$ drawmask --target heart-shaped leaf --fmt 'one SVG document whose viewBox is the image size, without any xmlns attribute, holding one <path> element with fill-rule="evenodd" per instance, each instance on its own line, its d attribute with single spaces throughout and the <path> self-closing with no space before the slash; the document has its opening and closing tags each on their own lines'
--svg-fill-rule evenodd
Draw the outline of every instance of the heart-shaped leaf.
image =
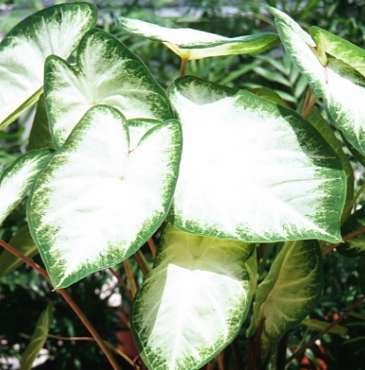
<svg viewBox="0 0 365 370">
<path fill-rule="evenodd" d="M 279 106 L 245 91 L 234 94 L 223 88 L 195 78 L 187 77 L 176 82 L 171 89 L 171 100 L 181 120 L 184 145 L 179 176 L 174 199 L 174 221 L 176 225 L 191 232 L 218 237 L 231 238 L 252 242 L 264 242 L 286 240 L 321 239 L 333 242 L 341 240 L 339 225 L 346 195 L 346 176 L 337 155 L 312 126 L 293 111 Z"/>
<path fill-rule="evenodd" d="M 126 47 L 111 35 L 98 30 L 88 32 L 80 43 L 77 56 L 78 63 L 76 68 L 72 67 L 60 58 L 53 56 L 47 59 L 45 67 L 45 92 L 48 115 L 55 142 L 59 147 L 63 144 L 74 127 L 89 108 L 98 104 L 103 104 L 111 106 L 119 110 L 127 119 L 138 118 L 151 118 L 165 120 L 174 117 L 164 92 L 151 75 L 140 59 L 129 51 Z"/>
<path fill-rule="evenodd" d="M 310 312 L 321 294 L 322 281 L 321 256 L 320 250 L 317 242 L 313 241 L 288 242 L 282 248 L 272 264 L 269 273 L 257 288 L 254 304 L 254 310 L 250 329 L 251 333 L 254 329 L 261 331 L 261 349 L 265 358 L 269 353 L 271 346 L 277 343 L 281 337 L 290 329 L 302 321 Z"/>
<path fill-rule="evenodd" d="M 280 11 L 272 8 L 271 10 L 275 17 L 275 23 L 280 37 L 287 53 L 299 67 L 304 75 L 307 77 L 315 95 L 322 98 L 334 125 L 342 132 L 349 143 L 357 150 L 361 153 L 365 155 L 365 106 L 362 101 L 365 101 L 365 80 L 362 75 L 358 73 L 348 65 L 343 62 L 346 46 L 342 45 L 342 57 L 338 59 L 325 55 L 326 51 L 326 43 L 317 45 L 310 35 L 300 28 L 301 27 L 288 16 Z M 347 50 L 351 57 L 349 61 L 353 58 L 353 49 L 347 46 Z"/>
<path fill-rule="evenodd" d="M 167 226 L 163 232 L 161 247 L 155 268 L 150 272 L 137 296 L 133 307 L 132 324 L 140 354 L 149 369 L 170 370 L 198 370 L 233 340 L 247 315 L 252 295 L 251 287 L 245 262 L 253 248 L 241 242 L 224 240 L 198 236 Z"/>
<path fill-rule="evenodd" d="M 92 28 L 96 21 L 96 9 L 89 3 L 76 3 L 57 5 L 46 9 L 32 15 L 21 22 L 0 42 L 0 128 L 5 127 L 16 119 L 23 110 L 37 101 L 42 91 L 44 63 L 47 56 L 52 54 L 67 58 L 77 45 L 85 32 Z"/>
<path fill-rule="evenodd" d="M 276 45 L 278 41 L 277 35 L 273 33 L 261 33 L 231 38 L 189 28 L 170 28 L 161 26 L 136 19 L 121 17 L 120 22 L 121 26 L 125 31 L 163 42 L 168 47 L 181 58 L 186 60 L 203 59 L 201 58 L 239 54 L 256 54 L 270 49 Z"/>
<path fill-rule="evenodd" d="M 113 108 L 106 106 L 96 106 L 88 111 L 72 132 L 65 144 L 53 157 L 45 169 L 37 180 L 28 208 L 28 217 L 30 229 L 39 249 L 53 284 L 56 288 L 65 287 L 98 270 L 115 265 L 135 252 L 158 228 L 169 209 L 176 182 L 181 148 L 180 124 L 174 120 L 162 123 L 146 133 L 134 149 L 129 146 L 128 132 L 120 113 Z"/>
<path fill-rule="evenodd" d="M 32 151 L 22 156 L 5 169 L 0 179 L 0 225 L 4 221 L 7 216 L 11 213 L 26 196 L 33 184 L 35 178 L 44 166 L 49 156 L 49 152 L 46 150 L 39 150 L 35 151 Z"/>
</svg>

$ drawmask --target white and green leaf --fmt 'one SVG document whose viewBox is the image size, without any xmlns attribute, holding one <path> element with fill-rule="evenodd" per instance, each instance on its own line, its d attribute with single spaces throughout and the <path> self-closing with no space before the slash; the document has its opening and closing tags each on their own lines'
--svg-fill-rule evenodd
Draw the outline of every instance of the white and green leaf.
<svg viewBox="0 0 365 370">
<path fill-rule="evenodd" d="M 38 150 L 36 151 L 32 151 L 20 157 L 8 167 L 5 170 L 0 178 L 0 226 L 6 218 L 21 202 L 29 192 L 36 177 L 47 161 L 49 157 L 49 151 L 45 150 Z"/>
<path fill-rule="evenodd" d="M 293 111 L 279 106 L 245 91 L 234 94 L 219 86 L 191 77 L 187 77 L 178 81 L 172 86 L 170 97 L 181 121 L 184 144 L 179 177 L 174 198 L 174 223 L 179 227 L 188 231 L 205 235 L 251 242 L 268 242 L 286 240 L 320 239 L 332 242 L 340 242 L 340 218 L 344 206 L 346 190 L 346 174 L 335 152 L 318 133 L 314 128 Z"/>
<path fill-rule="evenodd" d="M 75 48 L 86 31 L 94 27 L 96 20 L 96 9 L 91 5 L 85 2 L 76 3 L 57 5 L 46 9 L 32 15 L 21 22 L 15 27 L 10 32 L 0 43 L 0 128 L 5 127 L 14 121 L 23 110 L 37 101 L 42 91 L 44 63 L 48 55 L 57 55 L 63 58 L 67 58 Z"/>
<path fill-rule="evenodd" d="M 154 370 L 197 370 L 206 364 L 234 339 L 247 315 L 249 309 L 252 294 L 249 276 L 245 263 L 253 248 L 241 242 L 204 237 L 188 233 L 168 225 L 163 231 L 161 244 L 155 267 L 147 277 L 135 300 L 132 316 L 132 325 L 141 356 L 149 369 Z"/>
<path fill-rule="evenodd" d="M 268 355 L 271 347 L 275 345 L 286 332 L 301 322 L 310 312 L 316 303 L 321 294 L 322 280 L 322 274 L 321 255 L 319 246 L 316 241 L 301 241 L 297 242 L 287 242 L 282 248 L 272 264 L 269 273 L 259 285 L 257 289 L 253 307 L 253 313 L 250 330 L 251 334 L 255 329 L 261 331 L 261 347 L 264 358 Z"/>
<path fill-rule="evenodd" d="M 45 344 L 48 337 L 49 329 L 52 321 L 53 311 L 53 307 L 50 303 L 45 310 L 41 314 L 36 323 L 35 329 L 33 334 L 28 345 L 25 350 L 20 360 L 21 370 L 30 370 L 33 368 L 33 364 L 36 359 L 38 354 Z"/>
<path fill-rule="evenodd" d="M 354 172 L 352 166 L 348 157 L 345 153 L 343 148 L 343 144 L 339 141 L 330 125 L 323 117 L 318 108 L 314 107 L 313 108 L 308 118 L 308 122 L 312 124 L 323 138 L 332 148 L 336 153 L 338 157 L 345 172 L 347 178 L 346 195 L 346 204 L 342 217 L 343 220 L 347 218 L 351 212 L 351 207 L 347 206 L 353 201 L 354 191 Z"/>
<path fill-rule="evenodd" d="M 132 150 L 137 147 L 139 143 L 143 138 L 146 133 L 161 124 L 161 121 L 156 120 L 152 119 L 131 119 L 126 121 L 126 124 L 128 128 L 129 136 L 129 146 L 131 150 Z"/>
<path fill-rule="evenodd" d="M 353 62 L 354 54 L 358 55 L 358 50 L 354 51 L 352 47 L 341 45 L 341 56 L 338 52 L 338 49 L 330 47 L 328 53 L 336 54 L 338 59 L 326 55 L 328 42 L 317 44 L 308 33 L 301 29 L 299 25 L 287 15 L 276 9 L 270 9 L 274 16 L 277 30 L 287 53 L 299 67 L 308 80 L 316 96 L 323 98 L 325 106 L 334 124 L 344 135 L 347 141 L 360 153 L 365 154 L 365 105 L 361 102 L 365 101 L 365 80 L 361 74 L 356 72 L 355 68 L 360 68 L 357 64 Z M 352 58 L 347 59 L 345 47 Z M 342 61 L 347 60 L 350 66 Z M 359 58 L 359 64 L 363 63 Z"/>
<path fill-rule="evenodd" d="M 130 148 L 128 131 L 121 114 L 113 108 L 106 106 L 96 106 L 88 111 L 74 129 L 62 148 L 58 150 L 37 180 L 28 208 L 28 219 L 33 238 L 36 242 L 53 284 L 56 288 L 65 287 L 96 271 L 115 265 L 135 252 L 153 234 L 163 221 L 170 206 L 177 178 L 181 147 L 181 135 L 179 123 L 175 120 L 164 122 L 148 131 L 135 148 Z"/>
<path fill-rule="evenodd" d="M 136 19 L 121 17 L 120 22 L 122 29 L 129 33 L 135 34 L 162 42 L 182 59 L 189 60 L 200 59 L 208 57 L 241 54 L 255 54 L 269 50 L 277 44 L 278 38 L 276 34 L 272 33 L 261 33 L 231 38 L 190 28 L 173 28 L 165 27 Z"/>
<path fill-rule="evenodd" d="M 309 31 L 318 48 L 323 52 L 328 54 L 340 60 L 350 66 L 356 70 L 365 77 L 365 50 L 362 48 L 334 34 L 319 27 L 311 27 Z"/>
<path fill-rule="evenodd" d="M 133 54 L 120 42 L 111 35 L 99 30 L 95 30 L 87 33 L 80 43 L 77 54 L 77 66 L 73 67 L 58 57 L 52 56 L 47 59 L 45 67 L 45 78 L 44 89 L 48 116 L 55 143 L 60 146 L 64 143 L 71 131 L 88 109 L 99 104 L 104 104 L 116 108 L 128 119 L 141 118 L 164 120 L 174 117 L 165 93 L 152 76 L 141 60 Z"/>
</svg>

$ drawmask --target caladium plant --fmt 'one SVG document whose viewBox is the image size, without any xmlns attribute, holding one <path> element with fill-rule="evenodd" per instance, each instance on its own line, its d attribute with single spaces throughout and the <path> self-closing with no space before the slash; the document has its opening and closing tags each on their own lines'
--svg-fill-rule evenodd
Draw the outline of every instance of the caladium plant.
<svg viewBox="0 0 365 370">
<path fill-rule="evenodd" d="M 118 24 L 123 32 L 160 41 L 179 56 L 184 64 L 181 75 L 166 89 L 159 84 L 139 57 L 113 36 L 95 27 L 97 14 L 92 4 L 79 2 L 57 5 L 32 15 L 17 25 L 0 43 L 0 127 L 4 129 L 15 121 L 24 110 L 37 104 L 27 152 L 8 165 L 0 177 L 0 223 L 17 207 L 26 205 L 27 225 L 13 240 L 24 256 L 39 253 L 55 290 L 66 288 L 93 273 L 117 265 L 136 253 L 147 242 L 157 241 L 158 249 L 153 269 L 140 285 L 131 315 L 132 330 L 142 359 L 150 370 L 198 370 L 213 359 L 245 328 L 254 345 L 255 363 L 265 367 L 274 357 L 280 339 L 310 313 L 320 295 L 322 282 L 321 251 L 342 242 L 341 225 L 350 214 L 354 204 L 352 168 L 338 138 L 340 132 L 348 149 L 363 157 L 365 150 L 365 51 L 328 31 L 315 27 L 306 32 L 291 17 L 276 9 L 271 9 L 278 34 L 268 32 L 230 38 L 193 29 L 167 28 L 135 19 L 121 18 Z M 269 50 L 278 44 L 279 37 L 287 54 L 310 83 L 307 98 L 300 107 L 287 107 L 276 95 L 225 87 L 195 76 L 183 76 L 188 60 L 239 54 L 255 54 Z M 258 273 L 258 250 L 277 242 L 278 252 L 269 272 L 262 280 Z M 0 276 L 19 267 L 19 260 L 0 255 Z M 348 244 L 353 248 L 363 249 L 359 238 Z M 327 120 L 314 105 L 316 98 Z"/>
</svg>

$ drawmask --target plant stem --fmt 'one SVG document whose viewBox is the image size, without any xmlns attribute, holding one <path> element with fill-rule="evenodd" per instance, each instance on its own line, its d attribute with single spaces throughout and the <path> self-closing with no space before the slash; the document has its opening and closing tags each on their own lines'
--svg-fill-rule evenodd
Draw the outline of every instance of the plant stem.
<svg viewBox="0 0 365 370">
<path fill-rule="evenodd" d="M 130 290 L 132 297 L 133 298 L 134 298 L 136 294 L 138 289 L 137 284 L 135 280 L 131 266 L 128 260 L 124 260 L 126 261 L 123 261 L 123 265 L 125 272 L 129 285 Z"/>
<path fill-rule="evenodd" d="M 55 289 L 56 293 L 60 294 L 77 316 L 98 345 L 100 349 L 104 354 L 107 358 L 110 364 L 114 370 L 121 370 L 119 366 L 114 357 L 105 344 L 103 340 L 92 324 L 87 318 L 80 308 L 68 293 L 63 289 Z M 15 248 L 9 244 L 2 240 L 0 240 L 0 246 L 2 247 L 10 253 L 19 258 L 25 263 L 49 281 L 50 281 L 48 274 L 45 270 L 31 259 L 27 257 L 20 252 Z"/>
<path fill-rule="evenodd" d="M 224 367 L 224 351 L 223 351 L 216 357 L 216 361 L 218 369 L 219 370 L 225 370 Z"/>
<path fill-rule="evenodd" d="M 56 292 L 60 294 L 67 303 L 78 317 L 85 327 L 87 329 L 109 361 L 109 362 L 113 369 L 120 370 L 120 368 L 114 357 L 107 347 L 103 340 L 92 324 L 84 314 L 77 304 L 73 300 L 69 294 L 63 289 L 56 290 Z"/>
<path fill-rule="evenodd" d="M 147 264 L 146 260 L 142 252 L 139 250 L 134 256 L 139 267 L 145 276 L 146 275 L 148 274 L 150 270 L 148 265 Z"/>
<path fill-rule="evenodd" d="M 309 348 L 315 344 L 317 340 L 319 340 L 323 335 L 327 333 L 334 327 L 342 322 L 346 317 L 347 316 L 351 314 L 351 312 L 360 307 L 365 301 L 365 296 L 362 296 L 345 309 L 342 315 L 337 319 L 331 322 L 325 329 L 315 336 L 308 342 L 297 348 L 287 360 L 285 364 L 289 364 L 294 358 L 298 356 L 304 352 L 306 348 Z"/>
<path fill-rule="evenodd" d="M 311 89 L 309 88 L 308 87 L 306 94 L 303 106 L 302 115 L 303 118 L 306 119 L 308 118 L 316 102 L 316 98 L 313 94 Z"/>
<path fill-rule="evenodd" d="M 65 341 L 86 341 L 90 342 L 95 340 L 91 337 L 68 337 L 50 334 L 48 334 L 48 337 L 53 339 Z M 130 365 L 134 367 L 135 365 L 132 359 L 123 352 L 117 348 L 116 348 L 108 342 L 104 340 L 105 345 L 111 349 L 114 352 L 120 356 Z"/>
<path fill-rule="evenodd" d="M 360 235 L 364 234 L 365 232 L 365 226 L 363 226 L 358 229 L 353 231 L 350 233 L 349 233 L 342 237 L 344 241 L 349 241 L 355 238 Z M 337 243 L 339 244 L 330 245 L 326 247 L 322 253 L 322 255 L 326 255 L 328 254 L 342 244 L 343 243 Z"/>
<path fill-rule="evenodd" d="M 152 237 L 147 241 L 147 243 L 149 247 L 153 258 L 155 258 L 157 253 L 157 248 L 155 243 Z"/>
<path fill-rule="evenodd" d="M 362 227 L 344 236 L 343 239 L 344 241 L 348 241 L 353 239 L 362 234 L 365 232 L 365 226 L 362 226 Z"/>
<path fill-rule="evenodd" d="M 179 77 L 183 77 L 185 74 L 188 61 L 188 59 L 181 59 L 180 67 L 179 72 Z"/>
<path fill-rule="evenodd" d="M 264 328 L 264 320 L 262 320 L 258 325 L 254 337 L 250 339 L 248 354 L 248 369 L 251 370 L 261 370 L 262 368 L 262 363 L 261 342 L 261 338 L 262 332 Z"/>
<path fill-rule="evenodd" d="M 361 185 L 343 212 L 343 214 L 350 214 L 352 209 L 353 209 L 357 201 L 361 195 L 365 190 L 365 183 Z"/>
</svg>

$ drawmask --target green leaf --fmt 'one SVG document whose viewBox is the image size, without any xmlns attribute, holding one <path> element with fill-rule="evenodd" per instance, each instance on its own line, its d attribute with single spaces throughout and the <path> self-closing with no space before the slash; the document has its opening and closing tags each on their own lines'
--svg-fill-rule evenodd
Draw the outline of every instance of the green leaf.
<svg viewBox="0 0 365 370">
<path fill-rule="evenodd" d="M 53 148 L 54 147 L 50 130 L 46 111 L 45 107 L 45 103 L 43 94 L 38 101 L 35 115 L 32 127 L 29 138 L 27 149 L 29 150 L 49 148 Z"/>
<path fill-rule="evenodd" d="M 31 338 L 29 343 L 24 352 L 20 361 L 21 366 L 20 370 L 30 370 L 39 352 L 43 347 L 46 342 L 48 335 L 50 325 L 52 321 L 53 307 L 50 303 L 40 316 L 36 324 L 35 330 Z"/>
<path fill-rule="evenodd" d="M 324 56 L 323 46 L 316 44 L 312 37 L 287 15 L 276 9 L 271 8 L 271 11 L 275 17 L 275 23 L 286 52 L 298 66 L 306 77 L 316 96 L 322 98 L 325 106 L 333 123 L 343 134 L 348 142 L 357 150 L 364 155 L 365 152 L 365 105 L 362 103 L 365 99 L 365 79 L 350 66 L 344 63 L 339 59 Z M 345 54 L 344 50 L 345 46 L 342 45 L 342 60 Z M 353 56 L 353 49 L 349 48 L 347 52 Z"/>
<path fill-rule="evenodd" d="M 150 118 L 164 120 L 174 117 L 165 93 L 153 78 L 146 67 L 139 58 L 130 52 L 125 46 L 112 36 L 102 31 L 95 30 L 87 33 L 80 43 L 77 54 L 77 67 L 72 67 L 60 58 L 52 56 L 47 59 L 45 67 L 45 84 L 44 89 L 48 116 L 55 143 L 60 146 L 64 143 L 71 131 L 88 109 L 99 104 L 104 104 L 118 109 L 127 119 L 138 118 Z"/>
<path fill-rule="evenodd" d="M 365 233 L 361 233 L 342 245 L 339 246 L 339 251 L 346 255 L 351 256 L 356 256 L 360 254 L 364 254 L 365 250 Z M 363 207 L 352 214 L 343 225 L 342 230 L 343 235 L 347 235 L 365 227 L 365 208 Z"/>
<path fill-rule="evenodd" d="M 309 31 L 315 42 L 320 48 L 323 52 L 327 53 L 336 58 L 347 64 L 356 70 L 365 77 L 365 50 L 362 48 L 332 33 L 318 27 L 311 27 Z"/>
<path fill-rule="evenodd" d="M 243 90 L 235 94 L 222 87 L 191 77 L 187 77 L 177 81 L 172 87 L 170 97 L 182 124 L 184 146 L 179 177 L 174 198 L 174 223 L 179 227 L 188 231 L 204 235 L 253 242 L 267 242 L 287 240 L 320 239 L 332 242 L 340 241 L 340 218 L 344 205 L 346 189 L 346 176 L 334 151 L 321 137 L 314 128 L 293 111 L 277 105 Z"/>
<path fill-rule="evenodd" d="M 38 12 L 25 19 L 12 29 L 0 44 L 0 128 L 4 128 L 15 120 L 22 111 L 37 101 L 42 91 L 44 62 L 47 56 L 52 54 L 67 58 L 77 45 L 84 33 L 95 25 L 96 19 L 96 9 L 88 3 L 76 3 L 57 5 Z"/>
<path fill-rule="evenodd" d="M 269 354 L 271 346 L 277 343 L 286 332 L 301 322 L 311 311 L 318 299 L 321 293 L 322 281 L 322 271 L 320 250 L 317 242 L 313 241 L 287 242 L 282 248 L 272 264 L 269 272 L 265 279 L 260 283 L 257 290 L 253 308 L 254 309 L 250 331 L 260 327 L 261 333 L 261 346 L 265 358 Z"/>
<path fill-rule="evenodd" d="M 319 320 L 315 319 L 306 319 L 304 320 L 303 320 L 302 324 L 309 328 L 311 330 L 321 332 L 327 332 L 331 334 L 335 334 L 341 336 L 345 336 L 347 335 L 349 330 L 344 326 L 339 324 L 333 325 L 332 323 Z"/>
<path fill-rule="evenodd" d="M 11 213 L 26 196 L 33 184 L 35 178 L 44 166 L 49 157 L 49 152 L 46 150 L 38 150 L 36 151 L 32 151 L 20 157 L 7 168 L 5 170 L 0 178 L 0 225 L 4 221 L 7 216 Z"/>
<path fill-rule="evenodd" d="M 253 296 L 256 292 L 258 280 L 258 269 L 257 256 L 257 252 L 256 248 L 254 248 L 250 256 L 247 258 L 246 263 L 246 268 L 248 272 L 250 280 L 251 290 Z"/>
<path fill-rule="evenodd" d="M 21 227 L 10 241 L 10 244 L 15 247 L 24 255 L 31 258 L 37 253 L 37 249 L 35 244 L 33 240 L 30 235 L 29 230 L 27 226 Z M 23 264 L 23 260 L 4 250 L 0 253 L 0 278 L 12 272 L 16 269 Z"/>
<path fill-rule="evenodd" d="M 130 146 L 127 128 L 120 113 L 113 108 L 106 106 L 96 106 L 88 111 L 72 132 L 64 145 L 53 157 L 37 180 L 28 207 L 28 219 L 32 236 L 36 242 L 53 284 L 55 288 L 66 287 L 94 272 L 117 264 L 135 252 L 157 229 L 165 217 L 170 206 L 177 178 L 181 147 L 181 135 L 179 123 L 175 120 L 164 122 L 147 132 L 135 147 Z"/>
<path fill-rule="evenodd" d="M 148 368 L 152 370 L 195 370 L 199 369 L 213 358 L 234 339 L 247 316 L 252 294 L 245 262 L 253 248 L 241 242 L 223 240 L 199 236 L 184 232 L 168 225 L 163 232 L 161 246 L 155 267 L 147 277 L 135 300 L 132 316 L 132 326 L 139 348 L 139 352 Z"/>
<path fill-rule="evenodd" d="M 129 33 L 135 34 L 162 42 L 182 59 L 189 60 L 200 59 L 208 57 L 241 54 L 257 54 L 268 50 L 275 46 L 278 42 L 278 38 L 276 34 L 272 33 L 262 33 L 230 38 L 215 34 L 188 28 L 170 28 L 161 26 L 136 19 L 121 17 L 120 22 L 122 29 Z"/>
<path fill-rule="evenodd" d="M 260 97 L 268 100 L 275 104 L 283 106 L 287 108 L 290 108 L 289 104 L 284 100 L 274 91 L 270 89 L 262 87 L 258 88 L 250 89 L 251 92 Z"/>
</svg>

